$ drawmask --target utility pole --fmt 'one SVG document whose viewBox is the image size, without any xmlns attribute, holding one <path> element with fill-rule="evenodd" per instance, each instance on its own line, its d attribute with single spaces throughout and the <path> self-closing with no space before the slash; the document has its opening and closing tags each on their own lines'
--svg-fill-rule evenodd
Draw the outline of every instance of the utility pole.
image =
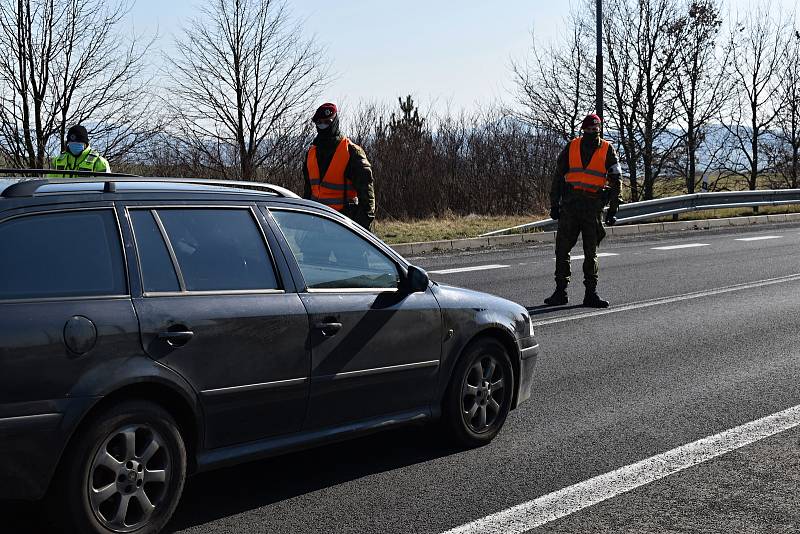
<svg viewBox="0 0 800 534">
<path fill-rule="evenodd" d="M 604 119 L 603 104 L 603 66 L 602 43 L 602 0 L 596 0 L 596 46 L 597 50 L 596 57 L 596 112 L 602 120 Z"/>
</svg>

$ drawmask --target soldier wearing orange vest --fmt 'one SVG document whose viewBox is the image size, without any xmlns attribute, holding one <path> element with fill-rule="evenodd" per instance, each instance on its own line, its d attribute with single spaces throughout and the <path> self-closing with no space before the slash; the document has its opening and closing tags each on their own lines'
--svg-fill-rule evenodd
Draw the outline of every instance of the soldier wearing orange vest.
<svg viewBox="0 0 800 534">
<path fill-rule="evenodd" d="M 601 219 L 605 204 L 610 203 L 604 222 L 610 226 L 616 222 L 616 214 L 619 204 L 621 170 L 616 152 L 609 142 L 601 138 L 601 120 L 598 115 L 592 114 L 585 118 L 581 127 L 584 136 L 572 140 L 559 156 L 551 190 L 551 217 L 558 222 L 556 245 L 555 291 L 544 303 L 551 306 L 563 305 L 568 302 L 567 289 L 570 279 L 570 252 L 581 234 L 583 244 L 584 258 L 583 265 L 585 292 L 583 305 L 596 308 L 609 307 L 609 302 L 600 298 L 597 293 L 598 271 L 597 248 L 606 234 Z"/>
<path fill-rule="evenodd" d="M 312 118 L 317 130 L 317 135 L 308 151 L 304 168 L 305 187 L 304 197 L 324 204 L 346 215 L 365 228 L 369 230 L 375 215 L 375 198 L 372 168 L 362 148 L 340 134 L 338 112 L 335 104 L 326 103 L 319 107 Z"/>
</svg>

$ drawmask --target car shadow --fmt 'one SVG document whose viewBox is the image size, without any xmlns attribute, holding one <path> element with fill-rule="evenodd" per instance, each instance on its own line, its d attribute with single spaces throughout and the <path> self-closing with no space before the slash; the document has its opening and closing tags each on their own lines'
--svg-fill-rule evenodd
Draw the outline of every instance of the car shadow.
<svg viewBox="0 0 800 534">
<path fill-rule="evenodd" d="M 450 445 L 430 426 L 412 426 L 379 433 L 356 439 L 200 474 L 188 478 L 181 501 L 170 523 L 163 532 L 167 533 L 180 531 L 370 475 L 388 471 L 458 453 L 460 449 Z M 44 519 L 44 507 L 39 503 L 0 501 L 0 516 L 3 522 L 0 532 L 19 534 L 56 534 Z"/>
<path fill-rule="evenodd" d="M 357 439 L 260 461 L 197 475 L 188 480 L 182 500 L 166 532 L 175 532 L 278 502 L 373 474 L 389 471 L 457 453 L 459 449 L 448 444 L 429 426 L 414 426 L 384 432 Z"/>
</svg>

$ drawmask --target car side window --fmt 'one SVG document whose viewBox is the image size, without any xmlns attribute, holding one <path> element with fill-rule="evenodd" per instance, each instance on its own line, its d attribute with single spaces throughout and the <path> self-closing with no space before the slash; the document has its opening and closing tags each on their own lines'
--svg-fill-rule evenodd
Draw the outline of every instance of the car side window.
<svg viewBox="0 0 800 534">
<path fill-rule="evenodd" d="M 384 289 L 397 288 L 399 283 L 399 274 L 397 265 L 372 244 L 344 226 L 324 217 L 302 212 L 275 210 L 271 212 L 288 242 L 309 289 Z"/>
<path fill-rule="evenodd" d="M 134 210 L 129 213 L 134 231 L 137 248 L 139 256 L 144 288 L 145 292 L 176 292 L 181 290 L 177 275 L 163 237 L 154 217 L 154 213 L 149 210 Z"/>
<path fill-rule="evenodd" d="M 203 208 L 163 208 L 154 211 L 162 223 L 177 261 L 187 291 L 275 290 L 280 288 L 262 233 L 249 209 Z"/>
<path fill-rule="evenodd" d="M 27 215 L 0 223 L 0 299 L 16 299 L 62 297 L 120 296 L 128 294 L 124 263 L 117 222 L 113 210 L 101 209 Z"/>
</svg>

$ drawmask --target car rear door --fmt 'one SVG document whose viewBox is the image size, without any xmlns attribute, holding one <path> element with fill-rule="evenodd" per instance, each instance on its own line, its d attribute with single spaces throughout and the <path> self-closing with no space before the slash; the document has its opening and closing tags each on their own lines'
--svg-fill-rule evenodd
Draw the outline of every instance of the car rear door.
<svg viewBox="0 0 800 534">
<path fill-rule="evenodd" d="M 0 366 L 0 417 L 44 413 L 57 422 L 61 408 L 57 400 L 84 393 L 73 390 L 80 378 L 91 369 L 101 377 L 104 369 L 114 369 L 124 360 L 141 354 L 137 321 L 129 293 L 119 226 L 113 203 L 87 203 L 78 208 L 47 208 L 19 213 L 0 221 Z M 3 414 L 3 405 L 21 412 Z"/>
<path fill-rule="evenodd" d="M 67 433 L 75 423 L 74 417 L 95 402 L 92 396 L 105 387 L 106 378 L 131 359 L 142 357 L 138 324 L 129 293 L 118 221 L 111 203 L 93 202 L 67 208 L 49 206 L 0 217 L 0 468 L 0 481 L 13 495 L 39 497 L 44 494 L 64 445 Z"/>
<path fill-rule="evenodd" d="M 206 419 L 206 448 L 213 448 L 256 440 L 297 431 L 301 428 L 307 406 L 310 354 L 306 346 L 309 320 L 284 265 L 276 262 L 274 237 L 265 234 L 260 223 L 262 216 L 252 205 L 206 206 L 151 204 L 127 204 L 126 211 L 134 234 L 144 292 L 133 300 L 140 319 L 142 342 L 149 355 L 184 376 L 199 392 Z"/>
<path fill-rule="evenodd" d="M 271 212 L 305 283 L 301 297 L 310 317 L 312 362 L 309 412 L 305 429 L 321 429 L 393 414 L 402 414 L 407 417 L 428 412 L 435 388 L 442 344 L 442 322 L 439 307 L 431 291 L 409 294 L 399 290 L 400 266 L 374 243 L 347 226 L 319 212 L 271 208 Z"/>
</svg>

